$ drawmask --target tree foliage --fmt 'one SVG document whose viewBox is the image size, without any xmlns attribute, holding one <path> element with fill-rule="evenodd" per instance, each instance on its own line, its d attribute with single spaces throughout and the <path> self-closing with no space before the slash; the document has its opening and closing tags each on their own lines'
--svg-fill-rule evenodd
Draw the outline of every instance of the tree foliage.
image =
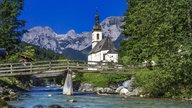
<svg viewBox="0 0 192 108">
<path fill-rule="evenodd" d="M 14 52 L 16 52 L 16 53 L 8 58 L 7 59 L 6 63 L 7 62 L 20 62 L 21 56 L 20 58 L 20 54 L 30 57 L 32 60 L 33 61 L 39 61 L 43 60 L 41 61 L 48 60 L 54 60 L 63 59 L 67 59 L 64 55 L 55 53 L 54 51 L 44 49 L 34 45 L 28 44 L 24 42 L 19 43 L 16 47 L 15 46 Z"/>
<path fill-rule="evenodd" d="M 20 29 L 24 26 L 25 22 L 24 20 L 19 20 L 18 17 L 23 9 L 23 0 L 1 0 L 0 3 L 0 47 L 5 48 L 6 48 L 7 52 L 8 50 L 10 55 L 11 54 L 14 52 L 11 52 L 20 41 L 20 37 L 24 32 L 24 30 Z"/>
<path fill-rule="evenodd" d="M 107 74 L 101 74 L 97 73 L 99 74 L 91 73 L 78 73 L 75 78 L 74 81 L 77 81 L 83 83 L 83 82 L 85 83 L 89 83 L 93 84 L 94 87 L 107 87 L 112 84 L 113 85 L 118 85 L 118 83 L 122 81 L 127 81 L 125 80 L 130 79 L 130 75 L 123 75 Z"/>
<path fill-rule="evenodd" d="M 158 0 L 154 1 L 142 0 L 127 0 L 129 6 L 125 14 L 124 22 L 125 20 L 126 24 L 121 28 L 124 28 L 124 33 L 126 37 L 131 38 L 122 42 L 121 41 L 120 59 L 123 63 L 128 64 L 139 64 L 145 61 L 151 65 L 151 61 L 156 57 L 155 63 L 156 61 L 159 71 L 152 75 L 155 77 L 153 85 L 154 89 L 147 91 L 151 93 L 155 91 L 154 95 L 173 96 L 188 95 L 192 95 L 192 93 L 190 90 L 192 86 L 190 84 L 192 81 L 192 59 L 191 61 L 192 53 L 192 31 L 191 27 L 192 23 L 192 0 Z"/>
</svg>

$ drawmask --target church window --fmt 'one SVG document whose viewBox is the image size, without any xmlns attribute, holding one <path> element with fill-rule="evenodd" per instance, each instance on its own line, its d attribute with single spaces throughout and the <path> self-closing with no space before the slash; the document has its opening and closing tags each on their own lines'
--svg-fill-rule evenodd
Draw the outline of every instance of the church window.
<svg viewBox="0 0 192 108">
<path fill-rule="evenodd" d="M 99 40 L 99 34 L 97 34 L 97 40 Z"/>
</svg>

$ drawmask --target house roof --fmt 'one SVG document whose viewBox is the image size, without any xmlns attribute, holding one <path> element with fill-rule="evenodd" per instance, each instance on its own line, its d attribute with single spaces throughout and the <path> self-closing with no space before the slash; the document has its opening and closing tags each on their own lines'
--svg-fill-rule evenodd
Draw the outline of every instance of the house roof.
<svg viewBox="0 0 192 108">
<path fill-rule="evenodd" d="M 111 50 L 111 49 L 106 53 L 111 54 L 116 54 L 117 52 L 117 50 Z"/>
<path fill-rule="evenodd" d="M 117 50 L 113 44 L 110 38 L 108 37 L 106 37 L 106 38 L 97 43 L 96 46 L 88 53 L 90 54 L 99 52 L 103 50 L 109 50 L 108 54 L 109 53 L 111 52 L 112 53 L 117 53 Z"/>
<path fill-rule="evenodd" d="M 2 56 L 6 55 L 6 49 L 4 48 L 0 48 L 0 56 Z"/>
<path fill-rule="evenodd" d="M 32 61 L 34 60 L 30 57 L 23 54 L 19 54 L 20 57 L 22 57 L 21 61 L 25 59 L 25 60 Z"/>
</svg>

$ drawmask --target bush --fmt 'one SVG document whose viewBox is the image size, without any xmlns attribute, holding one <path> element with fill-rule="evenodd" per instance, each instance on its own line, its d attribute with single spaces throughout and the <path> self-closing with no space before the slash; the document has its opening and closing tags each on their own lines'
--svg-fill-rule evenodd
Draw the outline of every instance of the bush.
<svg viewBox="0 0 192 108">
<path fill-rule="evenodd" d="M 130 76 L 128 75 L 124 75 L 108 74 L 101 74 L 97 73 L 99 74 L 93 73 L 85 73 L 83 74 L 77 74 L 75 79 L 73 80 L 77 81 L 77 80 L 79 81 L 93 84 L 93 86 L 102 87 L 106 87 L 110 84 L 113 83 L 111 84 L 116 84 L 121 81 L 125 81 L 125 80 L 129 79 Z"/>
<path fill-rule="evenodd" d="M 0 108 L 11 108 L 11 106 L 7 104 L 4 100 L 0 99 Z"/>
<path fill-rule="evenodd" d="M 160 97 L 164 95 L 164 93 L 165 92 L 161 91 L 165 89 L 161 89 L 162 85 L 163 85 L 165 84 L 161 84 L 160 77 L 158 77 L 162 75 L 161 74 L 160 70 L 156 69 L 154 70 L 150 70 L 146 69 L 141 72 L 139 72 L 134 75 L 135 79 L 134 84 L 133 82 L 133 86 L 137 87 L 141 87 L 143 91 L 144 94 L 148 94 L 149 92 L 150 96 L 155 97 Z"/>
<path fill-rule="evenodd" d="M 4 77 L 0 78 L 0 86 L 3 85 L 11 86 L 13 83 L 12 79 L 13 80 L 15 79 L 13 78 L 2 78 Z"/>
</svg>

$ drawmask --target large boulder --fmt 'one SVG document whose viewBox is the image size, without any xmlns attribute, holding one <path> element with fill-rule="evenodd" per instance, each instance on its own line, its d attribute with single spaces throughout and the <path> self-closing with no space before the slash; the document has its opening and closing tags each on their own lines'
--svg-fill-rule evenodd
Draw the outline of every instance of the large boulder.
<svg viewBox="0 0 192 108">
<path fill-rule="evenodd" d="M 32 107 L 34 108 L 46 108 L 42 105 L 36 105 L 34 106 Z"/>
<path fill-rule="evenodd" d="M 133 90 L 133 91 L 126 94 L 128 96 L 136 96 L 141 95 L 139 94 L 143 91 L 142 90 L 141 88 L 137 88 Z"/>
<path fill-rule="evenodd" d="M 124 82 L 123 81 L 123 86 L 129 90 L 130 91 L 134 90 L 133 89 L 132 85 L 135 78 L 133 76 L 131 79 Z"/>
<path fill-rule="evenodd" d="M 48 106 L 48 108 L 63 108 L 59 105 L 56 104 Z"/>
<path fill-rule="evenodd" d="M 104 88 L 104 92 L 107 93 L 114 93 L 115 91 L 113 89 L 109 88 Z"/>
<path fill-rule="evenodd" d="M 115 90 L 119 87 L 115 84 L 110 84 L 109 87 L 110 88 L 113 90 Z"/>
<path fill-rule="evenodd" d="M 92 84 L 86 83 L 82 83 L 81 86 L 80 86 L 78 91 L 83 92 L 93 92 L 93 89 Z"/>
<path fill-rule="evenodd" d="M 104 93 L 104 89 L 101 87 L 95 87 L 94 90 L 94 92 L 99 93 Z"/>
<path fill-rule="evenodd" d="M 121 91 L 122 88 L 123 90 L 124 86 L 119 86 L 116 90 L 115 92 L 118 93 Z"/>
<path fill-rule="evenodd" d="M 124 88 L 120 90 L 120 95 L 124 95 L 129 94 L 129 93 L 128 89 Z"/>
</svg>

